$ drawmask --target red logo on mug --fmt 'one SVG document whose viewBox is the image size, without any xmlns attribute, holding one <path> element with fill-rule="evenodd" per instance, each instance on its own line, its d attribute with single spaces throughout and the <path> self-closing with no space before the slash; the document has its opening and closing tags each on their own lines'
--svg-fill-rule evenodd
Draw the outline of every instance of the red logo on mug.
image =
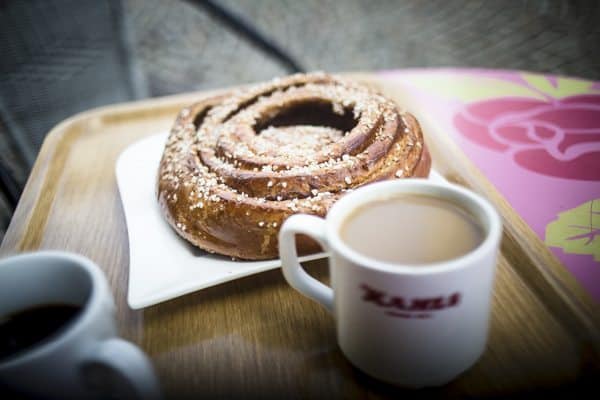
<svg viewBox="0 0 600 400">
<path fill-rule="evenodd" d="M 461 299 L 461 294 L 456 292 L 446 296 L 428 297 L 420 297 L 408 298 L 401 296 L 388 294 L 384 291 L 373 288 L 365 284 L 361 284 L 360 288 L 364 291 L 362 298 L 363 301 L 372 303 L 379 307 L 386 309 L 386 314 L 392 316 L 404 318 L 429 318 L 432 316 L 431 311 L 437 311 L 457 306 Z"/>
</svg>

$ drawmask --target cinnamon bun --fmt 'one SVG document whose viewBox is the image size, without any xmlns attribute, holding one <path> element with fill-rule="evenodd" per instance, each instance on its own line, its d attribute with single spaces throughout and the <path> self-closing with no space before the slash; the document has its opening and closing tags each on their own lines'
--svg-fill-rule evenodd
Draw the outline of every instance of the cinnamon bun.
<svg viewBox="0 0 600 400">
<path fill-rule="evenodd" d="M 182 110 L 177 118 L 168 138 L 158 172 L 158 201 L 167 220 L 179 235 L 204 250 L 237 258 L 254 260 L 274 258 L 278 256 L 277 236 L 280 226 L 287 217 L 297 212 L 324 216 L 333 203 L 347 192 L 365 184 L 386 179 L 428 176 L 431 162 L 418 121 L 410 114 L 402 110 L 391 100 L 363 85 L 325 74 L 298 74 L 204 100 Z M 317 245 L 306 237 L 298 241 L 299 252 L 317 251 Z"/>
</svg>

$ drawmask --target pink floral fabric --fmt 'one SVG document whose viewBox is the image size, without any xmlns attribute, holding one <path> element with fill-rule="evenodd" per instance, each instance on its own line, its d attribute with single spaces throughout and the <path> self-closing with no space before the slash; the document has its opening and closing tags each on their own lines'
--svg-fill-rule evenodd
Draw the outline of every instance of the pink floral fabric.
<svg viewBox="0 0 600 400">
<path fill-rule="evenodd" d="M 469 140 L 496 151 L 509 153 L 516 163 L 526 169 L 543 174 L 562 178 L 595 181 L 600 181 L 600 95 L 580 95 L 554 101 L 543 101 L 508 97 L 470 103 L 464 106 L 454 117 L 454 126 Z"/>
</svg>

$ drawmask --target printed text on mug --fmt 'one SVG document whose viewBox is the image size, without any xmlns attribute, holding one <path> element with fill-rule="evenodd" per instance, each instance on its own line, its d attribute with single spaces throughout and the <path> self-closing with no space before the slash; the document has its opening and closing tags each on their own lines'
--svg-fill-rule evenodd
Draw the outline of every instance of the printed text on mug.
<svg viewBox="0 0 600 400">
<path fill-rule="evenodd" d="M 382 290 L 374 288 L 366 284 L 361 284 L 360 287 L 363 291 L 362 301 L 371 303 L 386 310 L 386 314 L 394 317 L 423 319 L 432 317 L 432 311 L 437 311 L 457 306 L 460 302 L 461 294 L 457 292 L 445 296 L 408 298 L 398 295 L 389 294 Z"/>
</svg>

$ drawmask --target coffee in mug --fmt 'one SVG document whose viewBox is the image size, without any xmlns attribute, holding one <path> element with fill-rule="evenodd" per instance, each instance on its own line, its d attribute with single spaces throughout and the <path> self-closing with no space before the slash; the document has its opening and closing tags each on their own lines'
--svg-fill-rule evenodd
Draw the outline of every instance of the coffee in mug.
<svg viewBox="0 0 600 400">
<path fill-rule="evenodd" d="M 0 316 L 0 362 L 27 351 L 30 348 L 51 339 L 58 334 L 80 313 L 81 307 L 71 304 L 45 304 L 16 312 L 5 316 Z"/>
<path fill-rule="evenodd" d="M 385 197 L 363 205 L 352 212 L 342 223 L 340 230 L 340 236 L 347 245 L 365 256 L 386 262 L 415 265 L 420 265 L 457 258 L 471 251 L 481 244 L 485 235 L 483 229 L 472 214 L 458 204 L 431 196 L 408 194 Z"/>
</svg>

